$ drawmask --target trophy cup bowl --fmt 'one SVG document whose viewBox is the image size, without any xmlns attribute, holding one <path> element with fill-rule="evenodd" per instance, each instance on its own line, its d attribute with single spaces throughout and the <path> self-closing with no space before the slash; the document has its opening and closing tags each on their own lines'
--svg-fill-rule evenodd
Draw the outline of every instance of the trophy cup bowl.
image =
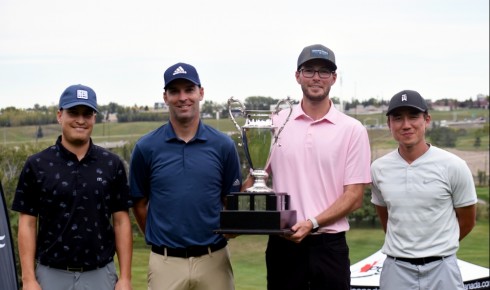
<svg viewBox="0 0 490 290">
<path fill-rule="evenodd" d="M 255 192 L 259 193 L 272 192 L 274 191 L 266 185 L 266 179 L 268 175 L 265 170 L 266 165 L 269 157 L 274 132 L 277 127 L 273 125 L 269 114 L 263 111 L 247 111 L 246 123 L 242 128 L 241 134 L 246 158 L 252 170 L 251 174 L 255 180 L 251 188 L 246 189 L 246 192 Z"/>
<path fill-rule="evenodd" d="M 280 133 L 288 121 L 292 111 L 292 106 L 289 97 L 280 101 L 276 106 L 275 111 L 261 110 L 246 110 L 245 106 L 239 101 L 231 97 L 228 101 L 228 108 L 231 119 L 241 136 L 243 143 L 246 158 L 252 170 L 251 174 L 254 178 L 254 183 L 251 188 L 246 189 L 246 192 L 266 193 L 274 191 L 266 185 L 266 179 L 268 175 L 265 169 L 272 147 L 276 143 Z M 289 114 L 278 131 L 276 126 L 273 122 L 273 115 L 278 113 L 281 110 L 280 105 L 284 103 L 289 107 Z M 232 112 L 232 103 L 239 103 L 241 115 L 245 118 L 245 123 L 241 128 L 238 124 Z"/>
<path fill-rule="evenodd" d="M 296 211 L 289 210 L 289 196 L 285 193 L 276 193 L 266 185 L 268 175 L 265 169 L 269 158 L 272 147 L 276 144 L 280 133 L 288 121 L 293 109 L 289 98 L 280 101 L 276 106 L 275 111 L 261 110 L 247 110 L 241 102 L 231 97 L 228 101 L 228 108 L 231 119 L 241 136 L 246 158 L 252 170 L 251 174 L 254 178 L 254 184 L 243 192 L 235 192 L 227 195 L 227 201 L 226 210 L 221 211 L 221 229 L 215 232 L 221 233 L 250 234 L 284 234 L 290 232 L 289 228 L 296 222 Z M 273 123 L 273 115 L 279 112 L 283 103 L 289 105 L 289 114 L 280 128 Z M 239 103 L 241 115 L 245 118 L 245 125 L 239 126 L 232 112 L 232 103 Z"/>
</svg>

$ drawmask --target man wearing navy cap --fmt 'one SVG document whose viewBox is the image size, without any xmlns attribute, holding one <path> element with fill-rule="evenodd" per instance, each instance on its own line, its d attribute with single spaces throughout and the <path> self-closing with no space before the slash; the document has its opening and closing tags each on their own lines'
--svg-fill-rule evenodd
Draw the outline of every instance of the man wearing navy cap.
<svg viewBox="0 0 490 290">
<path fill-rule="evenodd" d="M 372 202 L 375 206 L 386 236 L 382 252 L 387 255 L 380 278 L 380 289 L 386 290 L 397 289 L 425 289 L 429 290 L 450 289 L 464 290 L 463 283 L 456 256 L 460 241 L 471 231 L 476 222 L 476 206 L 477 198 L 472 174 L 465 161 L 453 154 L 427 143 L 425 139 L 425 134 L 431 120 L 426 102 L 418 92 L 411 90 L 404 90 L 392 96 L 387 113 L 387 123 L 393 137 L 398 143 L 398 148 L 390 153 L 374 161 L 371 168 L 372 180 Z"/>
<path fill-rule="evenodd" d="M 28 158 L 20 175 L 12 207 L 13 210 L 20 212 L 18 236 L 19 253 L 22 271 L 23 289 L 76 290 L 96 289 L 101 290 L 131 290 L 132 233 L 128 210 L 132 205 L 130 197 L 126 170 L 120 157 L 92 143 L 91 135 L 96 118 L 97 107 L 96 94 L 89 86 L 74 85 L 67 88 L 60 97 L 57 118 L 62 130 L 61 134 L 54 145 Z M 113 258 L 116 251 L 118 256 L 120 275 L 118 279 Z"/>
<path fill-rule="evenodd" d="M 197 72 L 193 66 L 185 63 L 178 63 L 169 67 L 164 74 L 164 89 L 163 98 L 169 109 L 170 121 L 138 140 L 133 151 L 130 167 L 130 189 L 135 202 L 133 211 L 139 226 L 144 233 L 146 241 L 151 247 L 148 275 L 148 289 L 183 290 L 234 290 L 234 284 L 230 258 L 225 237 L 212 231 L 220 227 L 220 212 L 223 208 L 223 200 L 227 194 L 240 190 L 241 184 L 240 162 L 234 142 L 229 136 L 203 123 L 200 119 L 199 104 L 204 98 L 204 91 Z"/>
</svg>

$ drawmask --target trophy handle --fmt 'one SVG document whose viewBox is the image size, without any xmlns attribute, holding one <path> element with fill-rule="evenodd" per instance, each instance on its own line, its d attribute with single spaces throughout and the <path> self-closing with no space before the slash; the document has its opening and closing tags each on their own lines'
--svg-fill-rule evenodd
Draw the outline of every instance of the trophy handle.
<svg viewBox="0 0 490 290">
<path fill-rule="evenodd" d="M 290 97 L 288 96 L 287 98 L 282 100 L 277 103 L 275 110 L 273 114 L 277 115 L 282 109 L 280 109 L 280 105 L 284 103 L 286 103 L 289 107 L 289 114 L 288 114 L 286 119 L 277 132 L 278 133 L 274 135 L 274 141 L 272 145 L 275 145 L 277 142 L 279 135 L 288 121 L 292 113 L 293 108 L 292 106 Z"/>
<path fill-rule="evenodd" d="M 241 106 L 239 108 L 240 110 L 242 115 L 245 115 L 245 111 L 246 109 L 244 105 L 238 100 L 236 99 L 233 96 L 229 98 L 228 103 L 228 111 L 231 119 L 241 136 L 242 134 L 242 129 L 238 124 L 235 119 L 233 114 L 231 110 L 232 106 L 232 103 L 237 103 Z"/>
</svg>

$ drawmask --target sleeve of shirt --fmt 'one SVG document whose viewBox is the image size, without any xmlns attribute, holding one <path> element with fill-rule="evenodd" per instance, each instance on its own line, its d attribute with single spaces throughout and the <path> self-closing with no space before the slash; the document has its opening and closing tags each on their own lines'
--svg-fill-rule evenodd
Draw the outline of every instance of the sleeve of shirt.
<svg viewBox="0 0 490 290">
<path fill-rule="evenodd" d="M 115 173 L 113 190 L 112 194 L 114 198 L 114 201 L 112 205 L 112 212 L 123 211 L 128 210 L 132 205 L 132 201 L 129 192 L 129 187 L 126 169 L 121 159 L 117 158 L 118 161 Z"/>
<path fill-rule="evenodd" d="M 35 183 L 37 179 L 35 176 L 34 171 L 31 165 L 31 160 L 32 159 L 28 158 L 24 165 L 24 166 L 19 177 L 17 186 L 14 198 L 12 205 L 12 210 L 35 216 L 37 216 L 39 209 L 38 210 L 40 196 L 36 194 Z"/>
<path fill-rule="evenodd" d="M 145 164 L 145 158 L 140 148 L 137 143 L 134 148 L 131 156 L 130 167 L 129 181 L 130 187 L 130 194 L 134 201 L 135 200 L 145 197 L 149 195 L 149 178 L 147 173 L 148 171 L 147 167 Z"/>
<path fill-rule="evenodd" d="M 465 161 L 459 158 L 455 158 L 454 162 L 449 165 L 448 175 L 450 184 L 452 190 L 453 198 L 453 203 L 455 208 L 467 206 L 477 203 L 477 198 L 476 191 L 472 174 L 468 166 Z"/>
<path fill-rule="evenodd" d="M 352 136 L 350 140 L 348 152 L 348 156 L 345 168 L 345 175 L 344 185 L 366 183 L 370 183 L 371 181 L 370 167 L 371 161 L 371 153 L 368 134 L 366 129 L 360 124 L 357 126 L 353 126 L 352 131 Z"/>
<path fill-rule="evenodd" d="M 231 192 L 238 192 L 241 187 L 241 169 L 239 156 L 234 143 L 231 139 L 228 143 L 228 151 L 227 149 L 228 154 L 225 158 L 223 182 L 221 195 L 225 196 Z"/>
<path fill-rule="evenodd" d="M 378 167 L 377 167 L 374 162 L 371 168 L 372 181 L 371 188 L 371 202 L 375 205 L 382 206 L 386 207 L 386 204 L 381 194 L 381 192 L 377 184 L 376 171 Z"/>
</svg>

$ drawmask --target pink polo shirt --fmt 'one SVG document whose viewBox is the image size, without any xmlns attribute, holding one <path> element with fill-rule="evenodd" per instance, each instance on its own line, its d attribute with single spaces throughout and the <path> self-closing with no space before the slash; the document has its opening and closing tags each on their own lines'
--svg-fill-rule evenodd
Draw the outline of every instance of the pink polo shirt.
<svg viewBox="0 0 490 290">
<path fill-rule="evenodd" d="M 270 159 L 270 168 L 272 172 L 273 188 L 275 192 L 285 192 L 290 195 L 291 203 L 291 209 L 297 210 L 297 220 L 301 221 L 316 216 L 332 205 L 343 193 L 343 186 L 351 184 L 366 184 L 371 182 L 370 169 L 371 156 L 369 141 L 366 129 L 359 121 L 340 112 L 332 106 L 327 114 L 316 122 L 303 112 L 301 105 L 296 105 L 288 122 L 279 136 L 278 142 L 273 146 Z M 334 223 L 323 227 L 318 231 L 332 233 L 350 230 L 347 218 L 343 218 Z M 286 117 L 289 110 L 284 110 L 272 120 L 279 128 Z"/>
</svg>

